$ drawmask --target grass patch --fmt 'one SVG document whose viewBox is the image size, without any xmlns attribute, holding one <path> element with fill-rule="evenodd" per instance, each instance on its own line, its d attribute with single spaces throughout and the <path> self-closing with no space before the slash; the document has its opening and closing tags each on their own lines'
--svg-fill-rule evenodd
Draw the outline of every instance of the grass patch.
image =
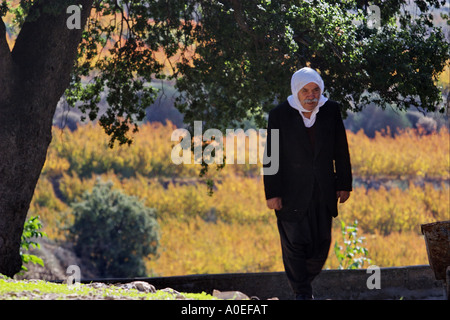
<svg viewBox="0 0 450 320">
<path fill-rule="evenodd" d="M 179 293 L 175 291 L 169 291 L 159 290 L 155 293 L 149 293 L 141 292 L 135 289 L 126 289 L 115 286 L 111 286 L 99 288 L 95 288 L 87 284 L 68 285 L 55 283 L 42 280 L 21 280 L 21 281 L 0 277 L 0 300 L 94 300 L 213 300 L 218 299 L 206 293 Z"/>
</svg>

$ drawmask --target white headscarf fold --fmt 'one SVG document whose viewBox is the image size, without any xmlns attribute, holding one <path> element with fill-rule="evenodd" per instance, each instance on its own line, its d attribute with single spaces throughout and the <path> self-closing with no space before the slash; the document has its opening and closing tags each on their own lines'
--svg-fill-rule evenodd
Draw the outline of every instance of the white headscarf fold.
<svg viewBox="0 0 450 320">
<path fill-rule="evenodd" d="M 324 91 L 324 83 L 321 77 L 318 72 L 313 69 L 308 67 L 304 67 L 294 73 L 291 79 L 291 87 L 292 95 L 289 96 L 287 100 L 292 107 L 298 110 L 303 119 L 305 126 L 309 128 L 314 125 L 316 118 L 317 112 L 318 114 L 320 108 L 328 99 L 322 95 Z M 319 87 L 321 91 L 321 95 L 319 99 L 318 105 L 311 111 L 304 108 L 301 104 L 298 98 L 298 93 L 304 86 L 311 82 L 316 83 Z M 302 112 L 312 112 L 311 116 L 309 119 L 304 116 Z"/>
</svg>

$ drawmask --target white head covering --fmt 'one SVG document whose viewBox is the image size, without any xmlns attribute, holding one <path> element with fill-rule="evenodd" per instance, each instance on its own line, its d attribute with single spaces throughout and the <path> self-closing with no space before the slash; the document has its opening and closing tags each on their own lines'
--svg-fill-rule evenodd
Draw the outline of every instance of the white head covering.
<svg viewBox="0 0 450 320">
<path fill-rule="evenodd" d="M 291 79 L 291 87 L 292 95 L 289 96 L 287 100 L 292 107 L 298 110 L 303 119 L 305 126 L 309 128 L 315 123 L 317 113 L 318 113 L 320 108 L 328 99 L 322 95 L 324 91 L 324 83 L 321 77 L 318 72 L 313 69 L 308 67 L 304 67 L 294 73 Z M 321 91 L 321 95 L 317 106 L 311 111 L 304 108 L 301 104 L 298 98 L 298 93 L 304 86 L 311 82 L 316 83 L 319 87 Z M 302 112 L 312 112 L 311 116 L 309 119 L 304 116 Z"/>
</svg>

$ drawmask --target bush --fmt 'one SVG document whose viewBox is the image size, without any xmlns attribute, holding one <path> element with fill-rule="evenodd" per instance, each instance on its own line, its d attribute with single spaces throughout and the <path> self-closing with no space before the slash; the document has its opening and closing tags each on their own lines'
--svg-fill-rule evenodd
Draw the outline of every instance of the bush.
<svg viewBox="0 0 450 320">
<path fill-rule="evenodd" d="M 134 277 L 146 275 L 144 259 L 150 255 L 156 255 L 159 242 L 159 226 L 156 220 L 155 209 L 146 207 L 138 198 L 126 195 L 118 190 L 114 190 L 111 182 L 105 183 L 98 180 L 91 193 L 85 192 L 80 201 L 72 204 L 74 223 L 70 230 L 70 237 L 73 241 L 76 254 L 80 256 L 87 265 L 95 270 L 99 277 Z"/>
</svg>

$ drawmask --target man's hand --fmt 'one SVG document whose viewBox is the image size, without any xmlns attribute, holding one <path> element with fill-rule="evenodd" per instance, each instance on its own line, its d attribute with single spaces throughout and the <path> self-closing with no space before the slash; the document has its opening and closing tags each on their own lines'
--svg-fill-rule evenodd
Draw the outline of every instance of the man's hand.
<svg viewBox="0 0 450 320">
<path fill-rule="evenodd" d="M 350 196 L 350 191 L 337 191 L 336 194 L 336 198 L 340 200 L 338 201 L 341 203 L 345 203 L 343 202 L 347 201 Z"/>
<path fill-rule="evenodd" d="M 267 205 L 269 209 L 280 210 L 281 210 L 282 206 L 282 201 L 281 197 L 276 197 L 267 200 Z"/>
</svg>

